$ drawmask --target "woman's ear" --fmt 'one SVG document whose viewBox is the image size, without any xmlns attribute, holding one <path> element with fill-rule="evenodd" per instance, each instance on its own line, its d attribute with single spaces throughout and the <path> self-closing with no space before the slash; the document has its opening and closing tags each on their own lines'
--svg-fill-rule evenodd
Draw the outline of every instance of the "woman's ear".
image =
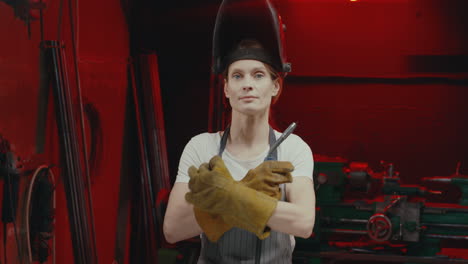
<svg viewBox="0 0 468 264">
<path fill-rule="evenodd" d="M 283 80 L 282 78 L 278 78 L 274 81 L 274 85 L 272 93 L 272 104 L 275 104 L 277 101 L 282 91 L 283 87 Z"/>
<path fill-rule="evenodd" d="M 224 88 L 223 86 L 224 93 L 226 98 L 229 98 L 228 92 L 228 88 L 227 81 L 228 80 L 224 79 Z"/>
<path fill-rule="evenodd" d="M 273 92 L 272 96 L 274 97 L 278 95 L 280 90 L 281 85 L 280 84 L 279 79 L 276 79 L 274 82 Z"/>
</svg>

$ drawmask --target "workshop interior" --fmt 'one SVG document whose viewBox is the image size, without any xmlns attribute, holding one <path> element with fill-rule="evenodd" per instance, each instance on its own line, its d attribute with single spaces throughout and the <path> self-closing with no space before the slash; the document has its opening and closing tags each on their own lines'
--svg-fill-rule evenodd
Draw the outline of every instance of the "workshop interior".
<svg viewBox="0 0 468 264">
<path fill-rule="evenodd" d="M 172 244 L 165 241 L 162 228 L 165 209 L 184 146 L 192 137 L 203 132 L 224 130 L 229 112 L 222 88 L 222 80 L 213 73 L 213 33 L 223 0 L 0 0 L 0 192 L 1 196 L 0 263 L 114 263 L 196 263 L 200 250 L 200 237 Z M 314 185 L 316 197 L 316 219 L 311 238 L 297 238 L 292 263 L 322 264 L 333 263 L 468 263 L 468 15 L 468 0 L 237 0 L 244 5 L 239 14 L 240 21 L 267 19 L 265 23 L 239 23 L 238 28 L 256 28 L 260 32 L 268 32 L 279 23 L 283 31 L 284 55 L 292 70 L 286 75 L 283 94 L 272 108 L 272 125 L 282 132 L 294 121 L 297 125 L 295 132 L 311 147 L 314 159 Z M 276 11 L 273 15 L 255 5 L 265 2 Z"/>
</svg>

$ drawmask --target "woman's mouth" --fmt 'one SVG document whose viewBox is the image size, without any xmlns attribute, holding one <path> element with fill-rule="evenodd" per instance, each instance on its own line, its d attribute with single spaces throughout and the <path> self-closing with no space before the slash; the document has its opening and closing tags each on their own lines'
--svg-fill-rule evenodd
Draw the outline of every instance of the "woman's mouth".
<svg viewBox="0 0 468 264">
<path fill-rule="evenodd" d="M 240 100 L 248 100 L 246 101 L 257 99 L 257 97 L 253 96 L 244 96 L 240 97 Z"/>
</svg>

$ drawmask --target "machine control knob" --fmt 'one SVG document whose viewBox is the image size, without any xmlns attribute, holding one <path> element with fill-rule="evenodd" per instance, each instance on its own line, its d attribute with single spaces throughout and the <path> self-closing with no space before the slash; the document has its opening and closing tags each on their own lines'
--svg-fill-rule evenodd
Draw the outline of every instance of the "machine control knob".
<svg viewBox="0 0 468 264">
<path fill-rule="evenodd" d="M 328 179 L 328 176 L 324 173 L 319 173 L 317 177 L 317 183 L 319 184 L 323 184 L 327 183 Z"/>
<path fill-rule="evenodd" d="M 368 236 L 375 241 L 379 241 L 380 242 L 389 240 L 392 234 L 392 225 L 391 221 L 386 215 L 380 213 L 376 214 L 375 214 L 368 220 L 367 227 Z"/>
</svg>

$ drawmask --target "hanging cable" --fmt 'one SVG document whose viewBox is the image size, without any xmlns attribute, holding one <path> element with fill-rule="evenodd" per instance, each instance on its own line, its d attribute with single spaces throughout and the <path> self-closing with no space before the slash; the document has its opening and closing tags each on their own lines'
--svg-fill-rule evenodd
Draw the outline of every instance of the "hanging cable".
<svg viewBox="0 0 468 264">
<path fill-rule="evenodd" d="M 33 191 L 34 185 L 39 175 L 43 170 L 47 170 L 47 174 L 50 178 L 52 185 L 55 185 L 55 177 L 52 171 L 49 166 L 45 165 L 40 165 L 35 171 L 31 179 L 29 187 L 27 191 L 26 202 L 25 206 L 27 214 L 25 218 L 26 236 L 27 252 L 30 263 L 33 261 L 32 254 L 31 245 L 30 222 L 30 217 L 29 213 L 31 210 L 31 199 Z M 52 263 L 55 264 L 55 234 L 52 238 L 52 245 L 53 243 L 52 250 L 53 253 L 52 258 Z M 52 197 L 52 208 L 55 209 L 56 203 L 56 193 L 54 189 Z M 40 242 L 43 243 L 43 241 Z M 48 248 L 48 243 L 47 246 Z"/>
</svg>

